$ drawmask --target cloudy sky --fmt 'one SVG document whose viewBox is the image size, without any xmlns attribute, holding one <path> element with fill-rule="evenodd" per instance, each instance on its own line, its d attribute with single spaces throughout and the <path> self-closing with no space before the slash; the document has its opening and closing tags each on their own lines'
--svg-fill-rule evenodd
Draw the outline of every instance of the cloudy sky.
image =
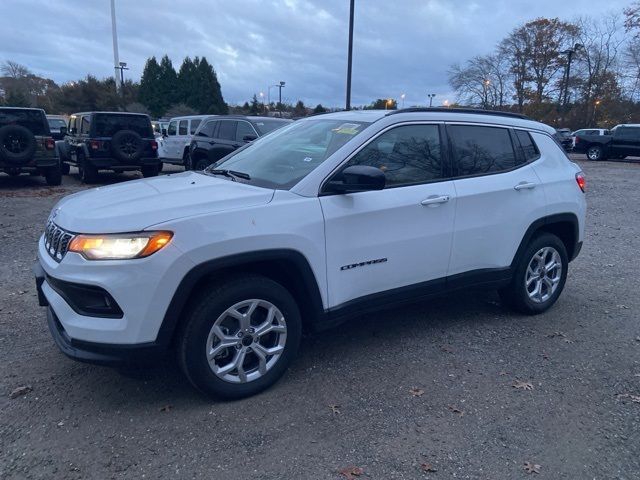
<svg viewBox="0 0 640 480">
<path fill-rule="evenodd" d="M 125 75 L 138 79 L 147 57 L 168 54 L 177 68 L 185 56 L 206 56 L 217 72 L 225 99 L 228 103 L 242 103 L 254 93 L 267 92 L 268 86 L 282 80 L 287 82 L 282 97 L 288 101 L 302 99 L 307 105 L 344 106 L 349 0 L 116 0 L 120 58 L 132 67 Z M 451 97 L 446 74 L 449 65 L 490 51 L 496 43 L 517 25 L 540 16 L 555 16 L 569 20 L 580 14 L 597 16 L 607 12 L 621 12 L 632 0 L 571 0 L 356 0 L 352 104 L 363 104 L 382 97 L 398 98 L 405 92 L 407 106 L 424 103 L 427 93 L 436 93 L 436 105 Z M 90 73 L 99 77 L 112 75 L 113 57 L 109 0 L 0 0 L 0 61 L 11 60 L 24 64 L 36 73 L 61 82 L 74 80 Z M 272 100 L 277 94 L 277 89 L 271 89 Z"/>
</svg>

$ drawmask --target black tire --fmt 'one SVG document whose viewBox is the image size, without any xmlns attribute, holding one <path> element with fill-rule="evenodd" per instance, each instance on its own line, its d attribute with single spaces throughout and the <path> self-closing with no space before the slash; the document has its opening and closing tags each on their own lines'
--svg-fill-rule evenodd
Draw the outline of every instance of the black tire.
<svg viewBox="0 0 640 480">
<path fill-rule="evenodd" d="M 195 160 L 195 164 L 193 164 L 193 170 L 200 171 L 201 171 L 208 167 L 210 164 L 207 158 L 205 157 L 200 157 Z"/>
<path fill-rule="evenodd" d="M 47 185 L 52 186 L 57 186 L 61 185 L 62 181 L 62 170 L 60 165 L 52 167 L 47 167 L 44 174 Z"/>
<path fill-rule="evenodd" d="M 111 140 L 111 151 L 113 156 L 119 160 L 125 163 L 135 162 L 141 158 L 144 151 L 145 143 L 140 135 L 136 132 L 132 130 L 120 130 L 114 134 Z"/>
<path fill-rule="evenodd" d="M 80 178 L 82 183 L 89 184 L 97 182 L 98 178 L 98 171 L 96 167 L 91 164 L 82 153 L 77 153 L 77 164 Z"/>
<path fill-rule="evenodd" d="M 192 168 L 190 154 L 188 150 L 185 150 L 183 157 L 183 165 L 186 171 L 187 170 L 191 170 Z"/>
<path fill-rule="evenodd" d="M 598 161 L 605 160 L 604 149 L 600 146 L 595 145 L 590 147 L 587 150 L 586 155 L 588 159 L 594 161 Z"/>
<path fill-rule="evenodd" d="M 521 313 L 532 315 L 543 313 L 551 307 L 557 300 L 562 292 L 566 281 L 568 269 L 568 257 L 565 245 L 557 236 L 545 232 L 534 237 L 521 255 L 517 262 L 511 283 L 499 291 L 500 296 L 504 304 Z M 531 299 L 526 283 L 527 270 L 535 255 L 543 249 L 548 247 L 552 248 L 559 254 L 562 265 L 559 274 L 559 281 L 555 290 L 545 301 L 536 302 Z"/>
<path fill-rule="evenodd" d="M 141 167 L 141 172 L 144 178 L 153 177 L 158 176 L 160 170 L 160 166 L 158 165 L 145 165 Z"/>
<path fill-rule="evenodd" d="M 276 382 L 284 373 L 296 354 L 300 343 L 302 324 L 298 306 L 289 292 L 281 285 L 265 277 L 247 274 L 234 277 L 206 286 L 201 295 L 193 299 L 191 307 L 184 319 L 184 323 L 177 343 L 178 360 L 186 376 L 195 387 L 204 393 L 217 398 L 236 399 L 251 396 L 267 388 Z M 210 366 L 206 353 L 208 336 L 215 322 L 226 310 L 240 302 L 252 299 L 259 299 L 270 303 L 278 309 L 286 320 L 286 338 L 282 352 L 274 364 L 263 374 L 252 381 L 233 383 L 216 375 Z M 223 360 L 230 355 L 237 355 L 233 346 L 222 352 Z M 252 361 L 257 360 L 257 355 L 251 353 L 251 344 L 247 356 L 250 366 Z M 226 332 L 234 338 L 239 333 Z M 256 308 L 252 318 L 256 316 L 260 309 Z"/>
<path fill-rule="evenodd" d="M 17 165 L 24 163 L 32 159 L 35 153 L 37 146 L 37 142 L 33 133 L 28 129 L 19 125 L 6 125 L 0 128 L 0 160 L 10 164 Z"/>
<path fill-rule="evenodd" d="M 64 175 L 69 175 L 70 171 L 70 165 L 66 163 L 61 163 L 60 169 L 61 167 L 61 173 Z"/>
</svg>

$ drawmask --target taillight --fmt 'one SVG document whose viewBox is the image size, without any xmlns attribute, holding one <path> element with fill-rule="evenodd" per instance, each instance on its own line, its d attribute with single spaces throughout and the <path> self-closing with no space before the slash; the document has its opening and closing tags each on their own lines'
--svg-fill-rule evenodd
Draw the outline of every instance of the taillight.
<svg viewBox="0 0 640 480">
<path fill-rule="evenodd" d="M 51 150 L 55 149 L 55 140 L 52 138 L 46 138 L 45 141 L 45 147 L 47 150 Z"/>
<path fill-rule="evenodd" d="M 574 140 L 574 144 L 578 144 L 579 142 L 579 137 L 576 136 Z"/>
<path fill-rule="evenodd" d="M 586 179 L 583 173 L 581 172 L 575 174 L 576 181 L 579 187 L 584 194 L 586 191 Z"/>
<path fill-rule="evenodd" d="M 151 143 L 151 149 L 155 151 L 156 149 L 157 151 L 158 146 L 157 142 L 154 140 L 153 140 L 149 143 Z"/>
<path fill-rule="evenodd" d="M 93 140 L 91 141 L 90 142 L 90 148 L 93 150 L 99 150 L 101 147 L 102 143 L 101 141 Z"/>
</svg>

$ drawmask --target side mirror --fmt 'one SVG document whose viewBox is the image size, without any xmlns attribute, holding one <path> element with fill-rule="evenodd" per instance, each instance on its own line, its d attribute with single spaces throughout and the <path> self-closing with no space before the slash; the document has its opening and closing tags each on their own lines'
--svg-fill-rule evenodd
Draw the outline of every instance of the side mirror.
<svg viewBox="0 0 640 480">
<path fill-rule="evenodd" d="M 339 174 L 326 184 L 324 191 L 327 193 L 349 193 L 378 190 L 384 189 L 386 182 L 386 177 L 383 171 L 375 167 L 363 165 L 353 165 L 346 168 Z"/>
<path fill-rule="evenodd" d="M 61 126 L 59 129 L 60 135 L 63 137 L 67 135 L 67 127 L 65 126 Z"/>
<path fill-rule="evenodd" d="M 258 138 L 257 135 L 252 134 L 248 134 L 243 137 L 243 141 L 248 143 L 249 142 L 256 140 Z"/>
</svg>

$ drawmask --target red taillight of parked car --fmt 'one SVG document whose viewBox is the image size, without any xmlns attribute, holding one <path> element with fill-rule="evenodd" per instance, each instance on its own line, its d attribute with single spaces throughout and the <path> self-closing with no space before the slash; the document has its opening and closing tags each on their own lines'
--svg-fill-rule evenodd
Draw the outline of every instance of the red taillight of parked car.
<svg viewBox="0 0 640 480">
<path fill-rule="evenodd" d="M 583 173 L 581 172 L 580 172 L 575 175 L 576 181 L 579 187 L 584 194 L 586 191 L 586 179 Z"/>
<path fill-rule="evenodd" d="M 90 148 L 93 150 L 98 150 L 101 148 L 102 144 L 102 142 L 101 141 L 93 140 L 90 143 Z"/>
<path fill-rule="evenodd" d="M 52 138 L 46 138 L 45 141 L 45 148 L 48 150 L 54 150 L 55 148 L 55 140 Z"/>
<path fill-rule="evenodd" d="M 153 139 L 150 143 L 151 144 L 151 148 L 154 152 L 155 151 L 158 149 L 158 145 L 156 141 L 154 140 Z"/>
<path fill-rule="evenodd" d="M 579 142 L 579 137 L 576 136 L 574 140 L 574 145 L 577 145 Z"/>
</svg>

